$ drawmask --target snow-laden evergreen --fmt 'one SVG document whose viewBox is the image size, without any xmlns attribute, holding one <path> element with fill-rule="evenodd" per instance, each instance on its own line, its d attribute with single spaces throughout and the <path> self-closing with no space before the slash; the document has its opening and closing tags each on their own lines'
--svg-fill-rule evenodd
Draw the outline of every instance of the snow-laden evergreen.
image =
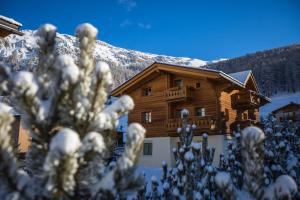
<svg viewBox="0 0 300 200">
<path fill-rule="evenodd" d="M 192 142 L 194 126 L 188 123 L 188 112 L 184 109 L 182 113 L 183 121 L 183 127 L 177 129 L 180 139 L 180 145 L 179 149 L 174 149 L 174 155 L 176 162 L 176 166 L 170 169 L 164 161 L 162 168 L 163 174 L 159 182 L 154 176 L 150 181 L 151 187 L 149 191 L 143 193 L 145 199 L 217 199 L 242 200 L 246 199 L 250 200 L 261 199 L 269 200 L 278 199 L 298 199 L 297 188 L 299 185 L 299 131 L 291 122 L 284 125 L 276 124 L 274 117 L 265 122 L 265 130 L 266 134 L 259 128 L 252 126 L 245 129 L 234 134 L 234 139 L 228 143 L 226 155 L 220 155 L 219 167 L 213 164 L 214 148 L 209 148 L 207 143 L 208 135 L 204 133 L 202 144 Z"/>
<path fill-rule="evenodd" d="M 224 199 L 298 199 L 300 194 L 296 192 L 299 185 L 299 152 L 299 134 L 297 137 L 297 130 L 292 123 L 284 125 L 277 122 L 275 118 L 271 116 L 265 122 L 265 127 L 264 132 L 260 129 L 256 127 L 248 127 L 243 130 L 236 133 L 233 141 L 229 143 L 226 156 L 221 156 L 219 170 L 221 171 L 217 173 L 215 181 Z"/>
<path fill-rule="evenodd" d="M 296 124 L 291 121 L 286 120 L 282 123 L 278 122 L 275 116 L 269 115 L 264 122 L 265 124 L 265 130 L 266 138 L 264 143 L 265 149 L 265 163 L 264 174 L 266 186 L 270 183 L 275 182 L 278 177 L 283 174 L 289 175 L 295 180 L 299 189 L 300 186 L 300 128 Z M 298 190 L 297 197 L 300 200 L 300 193 Z"/>
<path fill-rule="evenodd" d="M 193 132 L 197 126 L 188 123 L 188 118 L 189 114 L 187 110 L 183 109 L 181 114 L 183 119 L 183 127 L 177 129 L 180 137 L 180 145 L 178 149 L 173 149 L 173 153 L 175 158 L 176 163 L 175 167 L 168 169 L 166 162 L 163 162 L 162 169 L 163 167 L 163 174 L 160 181 L 162 186 L 162 192 L 157 190 L 158 181 L 154 178 L 151 180 L 152 190 L 147 192 L 145 198 L 150 199 L 217 199 L 216 187 L 214 181 L 214 177 L 218 169 L 213 164 L 215 148 L 208 148 L 208 135 L 203 133 L 203 140 L 202 144 L 194 142 L 192 142 L 193 136 Z"/>
<path fill-rule="evenodd" d="M 18 169 L 11 141 L 11 129 L 10 125 L 13 120 L 9 107 L 3 104 L 0 105 L 0 199 L 27 199 L 122 199 L 132 192 L 137 193 L 144 188 L 143 177 L 135 174 L 135 168 L 143 142 L 145 130 L 141 125 L 134 123 L 128 127 L 124 154 L 114 163 L 109 164 L 107 160 L 111 155 L 115 141 L 114 132 L 118 124 L 119 117 L 129 112 L 135 106 L 130 96 L 124 96 L 105 108 L 105 103 L 112 85 L 112 77 L 108 65 L 102 62 L 95 62 L 92 55 L 98 30 L 90 24 L 81 24 L 76 31 L 80 51 L 77 63 L 68 55 L 59 55 L 55 48 L 56 42 L 56 27 L 47 23 L 39 29 L 36 34 L 39 47 L 39 60 L 38 67 L 31 72 L 11 72 L 9 67 L 1 66 L 0 80 L 1 88 L 10 93 L 13 104 L 21 114 L 30 133 L 32 143 L 26 157 L 25 171 Z"/>
</svg>

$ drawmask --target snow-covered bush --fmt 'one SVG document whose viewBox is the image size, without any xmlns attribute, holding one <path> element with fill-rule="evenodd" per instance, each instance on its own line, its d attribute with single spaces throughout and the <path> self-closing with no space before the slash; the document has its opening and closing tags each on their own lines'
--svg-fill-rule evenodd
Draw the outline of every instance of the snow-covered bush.
<svg viewBox="0 0 300 200">
<path fill-rule="evenodd" d="M 273 182 L 267 182 L 265 171 L 269 166 L 264 164 L 264 152 L 270 150 L 264 148 L 265 135 L 262 130 L 256 127 L 248 127 L 243 130 L 241 134 L 237 133 L 236 136 L 237 141 L 236 144 L 229 148 L 228 160 L 223 163 L 225 171 L 218 172 L 215 177 L 215 181 L 224 199 L 264 199 L 268 200 L 275 199 L 292 199 L 297 191 L 297 186 L 295 181 L 288 175 L 281 175 Z"/>
<path fill-rule="evenodd" d="M 8 67 L 0 66 L 0 78 L 1 88 L 9 91 L 14 101 L 13 103 L 21 114 L 30 133 L 32 143 L 26 157 L 26 166 L 25 171 L 17 168 L 17 161 L 13 154 L 13 149 L 10 142 L 10 123 L 14 120 L 5 104 L 0 104 L 0 199 L 122 199 L 131 191 L 137 192 L 144 187 L 143 182 L 143 177 L 134 174 L 135 166 L 142 146 L 145 131 L 143 127 L 136 123 L 129 125 L 124 154 L 114 163 L 109 164 L 107 160 L 110 156 L 115 140 L 113 133 L 118 124 L 118 118 L 133 109 L 134 104 L 130 96 L 123 96 L 112 104 L 106 107 L 104 105 L 107 99 L 112 83 L 112 77 L 108 65 L 102 62 L 96 63 L 92 56 L 93 48 L 98 30 L 90 24 L 83 24 L 77 27 L 76 33 L 79 40 L 80 56 L 76 62 L 70 57 L 66 55 L 58 55 L 55 49 L 56 29 L 53 25 L 46 24 L 37 31 L 38 44 L 40 48 L 38 67 L 32 72 L 10 72 Z"/>
<path fill-rule="evenodd" d="M 213 161 L 215 150 L 215 148 L 208 148 L 208 134 L 203 134 L 202 146 L 200 143 L 192 142 L 193 138 L 193 132 L 196 126 L 188 123 L 188 111 L 184 109 L 181 114 L 183 119 L 183 127 L 177 129 L 180 139 L 180 144 L 178 149 L 173 149 L 173 153 L 176 161 L 175 167 L 168 169 L 166 162 L 163 162 L 162 169 L 163 167 L 163 174 L 161 178 L 162 192 L 160 193 L 157 188 L 159 183 L 157 179 L 153 177 L 151 181 L 151 191 L 146 192 L 146 198 L 149 199 L 216 199 L 217 195 L 216 192 L 216 188 L 214 180 L 215 173 L 217 172 L 217 168 L 213 165 Z"/>
<path fill-rule="evenodd" d="M 265 121 L 265 132 L 266 138 L 264 143 L 265 149 L 265 166 L 264 170 L 265 174 L 265 184 L 267 185 L 270 183 L 275 182 L 278 177 L 283 174 L 291 176 L 295 181 L 299 189 L 300 185 L 300 127 L 297 127 L 295 123 L 287 120 L 281 123 L 276 120 L 277 119 L 270 114 Z M 300 200 L 300 194 L 298 190 L 297 197 Z"/>
<path fill-rule="evenodd" d="M 188 123 L 188 114 L 187 110 L 183 110 L 182 114 L 183 120 L 183 127 L 178 129 L 180 140 L 180 147 L 174 150 L 174 155 L 177 165 L 173 168 L 168 168 L 167 164 L 163 161 L 163 174 L 159 182 L 154 176 L 151 181 L 151 189 L 146 193 L 145 198 L 153 200 L 160 199 L 228 199 L 232 200 L 239 199 L 262 199 L 266 200 L 279 199 L 287 199 L 298 198 L 297 194 L 297 186 L 299 179 L 299 152 L 299 136 L 297 130 L 291 123 L 275 135 L 284 135 L 288 138 L 281 137 L 280 140 L 268 136 L 274 130 L 274 119 L 270 124 L 266 124 L 266 137 L 261 129 L 254 127 L 248 127 L 242 131 L 238 128 L 238 132 L 234 134 L 234 139 L 228 143 L 226 155 L 221 155 L 220 158 L 219 166 L 215 167 L 213 163 L 214 153 L 214 148 L 208 148 L 207 139 L 207 134 L 203 134 L 203 140 L 202 144 L 192 142 L 194 126 Z M 283 154 L 283 146 L 284 141 L 287 149 Z M 273 154 L 272 158 L 267 157 L 268 154 Z M 272 170 L 276 169 L 274 174 Z M 280 126 L 276 125 L 277 129 Z M 277 168 L 281 169 L 279 172 Z M 274 153 L 269 152 L 274 151 Z"/>
<path fill-rule="evenodd" d="M 226 157 L 225 155 L 221 155 L 220 157 L 219 170 L 229 172 L 232 178 L 232 181 L 237 188 L 240 190 L 243 184 L 243 172 L 244 172 L 241 152 L 242 148 L 241 141 L 241 134 L 239 126 L 238 127 L 238 131 L 234 133 L 234 135 L 233 140 L 229 141 L 227 146 L 226 153 Z"/>
</svg>

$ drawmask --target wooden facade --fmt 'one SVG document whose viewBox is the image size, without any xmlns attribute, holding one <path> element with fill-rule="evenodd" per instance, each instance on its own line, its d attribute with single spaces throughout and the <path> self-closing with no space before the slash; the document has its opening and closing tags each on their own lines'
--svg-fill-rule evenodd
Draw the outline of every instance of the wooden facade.
<svg viewBox="0 0 300 200">
<path fill-rule="evenodd" d="M 197 126 L 196 135 L 200 135 L 205 132 L 212 135 L 218 135 L 232 132 L 239 123 L 243 127 L 244 126 L 257 123 L 259 120 L 259 107 L 269 102 L 269 99 L 260 94 L 251 71 L 250 70 L 245 81 L 240 81 L 233 77 L 220 71 L 179 66 L 160 63 L 154 63 L 144 70 L 111 92 L 113 96 L 130 95 L 135 103 L 135 109 L 128 114 L 128 123 L 139 122 L 147 129 L 146 137 L 169 137 L 178 136 L 176 132 L 178 127 L 181 127 L 180 111 L 184 108 L 189 110 L 190 116 L 190 122 Z"/>
<path fill-rule="evenodd" d="M 291 120 L 296 123 L 299 124 L 300 124 L 300 104 L 294 102 L 290 102 L 290 103 L 277 109 L 273 111 L 272 110 L 272 114 L 276 117 L 279 122 L 284 122 L 286 120 Z"/>
</svg>

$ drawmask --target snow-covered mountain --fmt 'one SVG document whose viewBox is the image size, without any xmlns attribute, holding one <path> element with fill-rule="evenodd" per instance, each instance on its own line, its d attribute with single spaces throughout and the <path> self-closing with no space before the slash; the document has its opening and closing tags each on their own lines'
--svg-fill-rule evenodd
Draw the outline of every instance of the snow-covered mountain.
<svg viewBox="0 0 300 200">
<path fill-rule="evenodd" d="M 201 67 L 221 70 L 226 73 L 230 73 L 247 70 L 252 70 L 262 93 L 270 97 L 274 96 L 278 93 L 288 93 L 300 91 L 300 45 L 298 44 L 257 52 L 236 58 L 207 61 L 183 57 L 176 57 L 147 53 L 116 47 L 101 41 L 97 41 L 94 52 L 95 59 L 107 62 L 111 67 L 115 82 L 116 87 L 155 61 L 195 67 Z M 37 56 L 38 52 L 33 30 L 26 30 L 24 36 L 12 35 L 0 40 L 0 60 L 10 64 L 14 70 L 31 70 L 37 63 Z M 75 58 L 79 51 L 76 37 L 64 34 L 57 34 L 57 48 L 60 54 L 69 54 Z"/>
<path fill-rule="evenodd" d="M 95 47 L 94 54 L 96 60 L 101 60 L 109 63 L 113 73 L 115 82 L 115 86 L 117 86 L 155 61 L 160 62 L 176 64 L 194 67 L 201 67 L 211 62 L 202 60 L 183 57 L 176 57 L 147 53 L 116 47 L 104 42 L 98 40 Z M 0 60 L 11 64 L 11 67 L 15 70 L 26 70 L 34 68 L 37 63 L 37 55 L 38 53 L 37 46 L 34 35 L 34 31 L 26 30 L 24 36 L 12 35 L 0 40 Z M 75 58 L 79 52 L 78 45 L 78 41 L 76 37 L 64 34 L 57 34 L 57 48 L 59 53 L 68 54 Z"/>
</svg>

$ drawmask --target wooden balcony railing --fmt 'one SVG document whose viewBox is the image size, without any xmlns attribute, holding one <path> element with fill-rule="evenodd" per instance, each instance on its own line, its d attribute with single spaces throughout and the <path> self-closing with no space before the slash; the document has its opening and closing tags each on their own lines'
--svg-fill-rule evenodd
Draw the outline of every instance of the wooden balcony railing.
<svg viewBox="0 0 300 200">
<path fill-rule="evenodd" d="M 194 116 L 189 118 L 189 124 L 195 124 L 197 128 L 197 129 L 210 130 L 214 130 L 216 125 L 214 120 L 213 120 L 211 116 L 201 117 Z M 167 119 L 165 123 L 166 129 L 168 131 L 176 132 L 177 130 L 177 128 L 179 128 L 183 126 L 183 123 L 181 118 L 177 118 L 173 119 Z"/>
<path fill-rule="evenodd" d="M 166 101 L 185 101 L 192 98 L 193 96 L 193 88 L 188 86 L 184 86 L 186 87 L 176 87 L 170 88 L 165 91 L 165 95 Z"/>
<path fill-rule="evenodd" d="M 252 125 L 259 126 L 259 124 L 256 120 L 248 119 L 246 120 L 238 120 L 231 124 L 231 129 L 237 131 L 238 126 L 239 126 L 241 130 L 249 126 L 254 126 Z"/>
<path fill-rule="evenodd" d="M 243 91 L 232 95 L 232 107 L 236 109 L 239 108 L 243 107 L 246 108 L 252 108 L 259 107 L 260 105 L 260 96 L 256 92 L 251 90 L 246 90 L 248 91 Z"/>
</svg>

